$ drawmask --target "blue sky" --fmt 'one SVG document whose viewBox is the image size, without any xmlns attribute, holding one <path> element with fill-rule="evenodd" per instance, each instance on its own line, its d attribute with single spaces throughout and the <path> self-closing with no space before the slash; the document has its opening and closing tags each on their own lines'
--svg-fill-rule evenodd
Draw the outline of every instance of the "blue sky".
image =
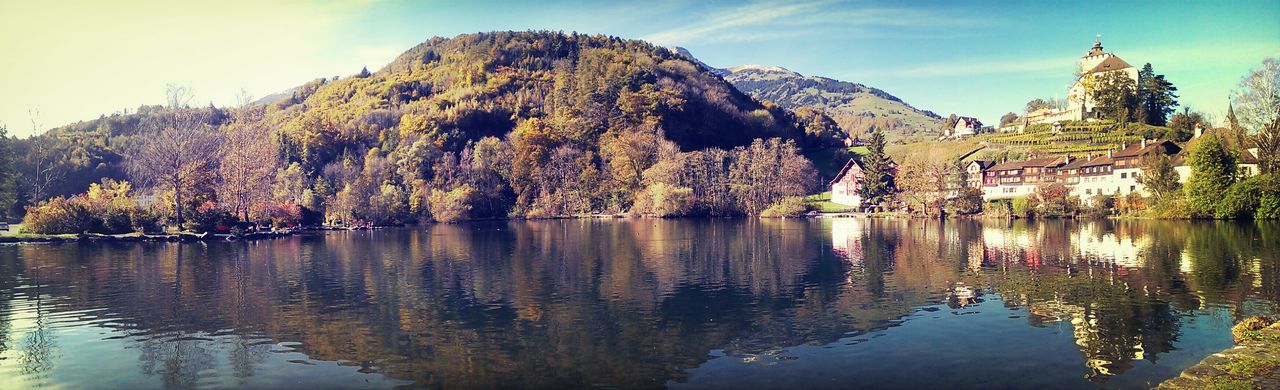
<svg viewBox="0 0 1280 390">
<path fill-rule="evenodd" d="M 407 2 L 373 0 L 350 2 L 238 1 L 198 3 L 160 1 L 3 3 L 0 12 L 0 70 L 0 121 L 17 135 L 162 101 L 166 83 L 190 85 L 201 104 L 233 105 L 240 90 L 260 97 L 318 77 L 355 74 L 363 65 L 375 70 L 408 48 L 431 37 L 482 31 L 542 29 L 608 34 L 686 48 L 708 64 L 720 67 L 749 64 L 782 66 L 801 73 L 863 83 L 886 90 L 912 104 L 942 114 L 976 115 L 988 123 L 1038 97 L 1063 97 L 1076 61 L 1100 33 L 1105 47 L 1136 66 L 1149 62 L 1179 88 L 1182 103 L 1222 118 L 1229 93 L 1241 76 L 1268 56 L 1280 56 L 1280 2 L 952 2 L 798 1 L 794 2 L 664 1 L 609 3 L 591 1 Z"/>
</svg>

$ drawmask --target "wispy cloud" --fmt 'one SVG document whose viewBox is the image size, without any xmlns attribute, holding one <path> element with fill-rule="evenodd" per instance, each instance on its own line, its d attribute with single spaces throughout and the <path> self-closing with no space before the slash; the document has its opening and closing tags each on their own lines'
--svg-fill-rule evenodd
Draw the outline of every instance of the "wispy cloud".
<svg viewBox="0 0 1280 390">
<path fill-rule="evenodd" d="M 643 39 L 662 44 L 681 45 L 696 43 L 751 42 L 820 34 L 839 34 L 851 28 L 870 26 L 912 28 L 960 27 L 966 25 L 978 25 L 977 21 L 967 18 L 953 18 L 923 10 L 902 8 L 859 8 L 839 0 L 825 0 L 793 3 L 759 2 L 727 9 L 711 9 L 702 22 L 645 35 Z"/>
<path fill-rule="evenodd" d="M 666 44 L 680 44 L 712 38 L 716 35 L 741 28 L 769 23 L 787 17 L 806 12 L 810 12 L 822 6 L 830 4 L 830 1 L 802 3 L 758 3 L 740 7 L 708 19 L 704 23 L 681 27 L 645 36 L 645 40 Z"/>
</svg>

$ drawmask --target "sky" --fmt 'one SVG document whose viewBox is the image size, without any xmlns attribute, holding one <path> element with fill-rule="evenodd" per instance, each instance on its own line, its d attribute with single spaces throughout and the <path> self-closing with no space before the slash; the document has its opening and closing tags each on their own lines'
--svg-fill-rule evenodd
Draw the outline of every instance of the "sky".
<svg viewBox="0 0 1280 390">
<path fill-rule="evenodd" d="M 46 129 L 163 101 L 167 84 L 192 88 L 195 104 L 235 105 L 243 92 L 261 98 L 316 78 L 351 75 L 363 68 L 378 69 L 409 48 L 432 37 L 498 30 L 554 30 L 611 35 L 686 48 L 705 63 L 719 68 L 747 64 L 781 66 L 800 73 L 866 84 L 886 91 L 915 106 L 944 116 L 954 113 L 996 123 L 1004 112 L 1019 112 L 1031 98 L 1064 98 L 1076 63 L 1100 33 L 1104 47 L 1135 66 L 1150 63 L 1179 89 L 1180 103 L 1222 119 L 1229 95 L 1241 77 L 1269 56 L 1280 57 L 1280 1 L 1162 2 L 1129 1 L 1009 2 L 926 1 L 898 2 L 820 0 L 778 1 L 406 1 L 361 0 L 353 1 L 28 1 L 0 0 L 0 122 L 12 135 L 27 136 Z"/>
</svg>

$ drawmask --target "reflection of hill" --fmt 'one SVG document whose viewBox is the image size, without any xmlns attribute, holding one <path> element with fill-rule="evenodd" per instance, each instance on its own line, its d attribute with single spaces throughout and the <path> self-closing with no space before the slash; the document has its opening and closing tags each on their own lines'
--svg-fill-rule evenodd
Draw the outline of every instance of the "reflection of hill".
<svg viewBox="0 0 1280 390">
<path fill-rule="evenodd" d="M 945 304 L 960 308 L 997 292 L 1005 304 L 1026 307 L 1030 327 L 1069 322 L 1083 361 L 1098 382 L 1126 371 L 1138 360 L 1156 361 L 1181 335 L 1180 312 L 1230 304 L 1237 315 L 1273 310 L 1280 288 L 1280 247 L 1273 227 L 1141 222 L 984 223 L 821 219 L 817 220 L 594 221 L 576 220 L 428 226 L 420 230 L 330 233 L 276 241 L 196 244 L 95 244 L 0 247 L 0 354 L 21 342 L 5 338 L 17 296 L 8 288 L 28 284 L 37 269 L 42 293 L 53 302 L 46 313 L 105 308 L 115 319 L 108 325 L 130 333 L 141 355 L 140 370 L 177 387 L 192 385 L 194 377 L 224 359 L 232 362 L 235 377 L 253 376 L 267 351 L 260 341 L 293 342 L 312 359 L 341 361 L 432 387 L 580 387 L 589 384 L 654 388 L 685 376 L 685 369 L 704 363 L 713 349 L 732 355 L 759 353 L 800 344 L 829 344 L 851 335 L 884 330 L 904 321 L 928 321 L 912 314 L 918 307 Z M 188 336 L 238 334 L 239 345 L 215 345 Z"/>
</svg>

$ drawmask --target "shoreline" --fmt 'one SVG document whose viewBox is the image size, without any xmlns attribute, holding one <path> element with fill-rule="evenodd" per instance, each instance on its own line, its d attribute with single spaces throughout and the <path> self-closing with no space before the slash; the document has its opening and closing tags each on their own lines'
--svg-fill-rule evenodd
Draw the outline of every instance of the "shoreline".
<svg viewBox="0 0 1280 390">
<path fill-rule="evenodd" d="M 1235 344 L 1202 360 L 1198 363 L 1184 370 L 1176 377 L 1166 380 L 1158 385 L 1156 389 L 1174 390 L 1211 388 L 1218 389 L 1249 389 L 1280 388 L 1280 322 L 1272 323 L 1265 318 L 1253 317 L 1243 321 L 1232 328 Z"/>
</svg>

